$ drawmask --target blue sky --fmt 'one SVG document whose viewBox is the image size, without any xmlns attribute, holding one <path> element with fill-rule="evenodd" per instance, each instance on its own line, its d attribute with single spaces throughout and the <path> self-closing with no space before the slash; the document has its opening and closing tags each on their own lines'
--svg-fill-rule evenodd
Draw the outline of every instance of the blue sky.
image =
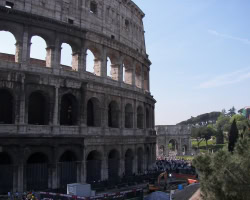
<svg viewBox="0 0 250 200">
<path fill-rule="evenodd" d="M 248 92 L 250 84 L 250 4 L 250 0 L 157 0 L 153 1 L 145 0 L 133 0 L 145 13 L 144 23 L 146 34 L 146 39 L 147 51 L 152 62 L 151 71 L 151 91 L 157 101 L 156 108 L 156 124 L 174 124 L 200 114 L 213 111 L 220 111 L 224 108 L 227 110 L 233 106 L 239 109 L 250 104 L 250 92 Z"/>
<path fill-rule="evenodd" d="M 152 63 L 150 76 L 151 80 L 151 91 L 157 101 L 156 108 L 156 124 L 175 124 L 181 121 L 206 112 L 216 111 L 220 111 L 224 108 L 227 110 L 233 106 L 239 109 L 245 106 L 250 106 L 250 93 L 249 89 L 250 83 L 250 2 L 249 0 L 133 0 L 145 13 L 144 23 L 146 34 L 146 40 L 147 52 Z M 0 34 L 0 52 L 15 53 L 14 39 L 9 35 L 4 35 Z M 33 37 L 32 46 L 33 49 L 45 49 L 45 42 Z M 45 51 L 31 51 L 31 57 L 45 59 Z M 68 56 L 62 56 L 67 59 L 62 61 L 63 64 L 70 64 L 71 61 Z M 69 46 L 63 46 L 63 51 L 70 52 L 71 50 Z M 88 64 L 93 60 L 93 56 L 88 56 Z"/>
</svg>

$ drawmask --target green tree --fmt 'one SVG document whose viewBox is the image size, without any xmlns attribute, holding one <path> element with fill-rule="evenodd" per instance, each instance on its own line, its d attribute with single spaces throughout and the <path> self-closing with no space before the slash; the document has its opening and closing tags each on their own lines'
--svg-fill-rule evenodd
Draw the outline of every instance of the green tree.
<svg viewBox="0 0 250 200">
<path fill-rule="evenodd" d="M 206 154 L 197 156 L 193 161 L 193 164 L 196 168 L 199 174 L 201 186 L 202 195 L 204 200 L 249 200 L 250 194 L 250 171 L 249 173 L 250 165 L 250 140 L 248 136 L 243 139 L 239 139 L 235 148 L 234 155 L 225 150 L 221 150 L 213 154 Z"/>
<path fill-rule="evenodd" d="M 215 126 L 217 130 L 228 131 L 229 131 L 230 127 L 230 117 L 225 115 L 221 114 L 218 118 L 216 122 Z"/>
<path fill-rule="evenodd" d="M 231 117 L 236 114 L 236 110 L 234 106 L 233 107 L 229 109 L 227 115 Z"/>
<path fill-rule="evenodd" d="M 228 137 L 229 138 L 228 149 L 229 152 L 233 152 L 234 150 L 234 148 L 239 136 L 239 132 L 236 124 L 236 120 L 234 119 L 229 132 Z"/>
<path fill-rule="evenodd" d="M 216 131 L 216 144 L 224 144 L 224 136 L 223 131 L 224 130 L 220 129 Z"/>
</svg>

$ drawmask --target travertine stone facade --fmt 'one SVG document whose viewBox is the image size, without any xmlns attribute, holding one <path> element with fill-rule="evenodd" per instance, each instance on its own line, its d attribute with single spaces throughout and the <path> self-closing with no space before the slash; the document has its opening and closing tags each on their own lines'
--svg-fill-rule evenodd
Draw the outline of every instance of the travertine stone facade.
<svg viewBox="0 0 250 200">
<path fill-rule="evenodd" d="M 144 14 L 131 0 L 10 0 L 6 1 L 0 0 L 0 31 L 10 31 L 16 39 L 16 55 L 0 54 L 0 167 L 11 167 L 8 176 L 10 181 L 0 182 L 0 194 L 10 190 L 20 192 L 34 188 L 38 190 L 60 188 L 71 182 L 90 182 L 109 179 L 124 174 L 130 175 L 145 170 L 155 161 L 156 137 L 154 129 L 154 109 L 155 101 L 150 92 L 149 80 L 150 62 L 146 53 L 143 23 Z M 45 40 L 47 46 L 46 50 L 47 54 L 44 61 L 30 58 L 31 40 L 33 36 L 39 36 Z M 62 42 L 70 45 L 72 49 L 72 66 L 64 66 L 60 64 Z M 86 51 L 91 50 L 95 57 L 94 74 L 86 71 Z M 107 76 L 107 57 L 111 59 L 111 77 Z M 66 171 L 69 176 L 65 177 Z"/>
<path fill-rule="evenodd" d="M 156 147 L 157 155 L 158 157 L 171 155 L 171 153 L 175 152 L 177 156 L 178 155 L 190 155 L 192 147 L 191 142 L 191 127 L 182 125 L 163 125 L 161 126 L 156 126 L 157 138 L 157 143 Z"/>
</svg>

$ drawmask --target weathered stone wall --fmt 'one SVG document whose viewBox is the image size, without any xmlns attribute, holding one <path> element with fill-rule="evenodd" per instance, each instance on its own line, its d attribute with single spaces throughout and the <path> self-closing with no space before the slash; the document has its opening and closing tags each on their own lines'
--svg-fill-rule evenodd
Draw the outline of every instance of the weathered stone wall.
<svg viewBox="0 0 250 200">
<path fill-rule="evenodd" d="M 102 34 L 109 38 L 113 35 L 118 41 L 131 47 L 142 54 L 146 55 L 143 21 L 144 13 L 130 0 L 34 0 L 7 0 L 14 4 L 13 9 L 22 11 L 36 15 L 41 16 L 69 24 L 69 20 L 73 20 L 74 26 L 88 30 L 90 36 L 91 38 L 91 32 Z M 91 2 L 96 3 L 97 7 L 96 13 L 92 13 L 90 10 L 90 6 Z M 0 5 L 4 6 L 6 5 L 6 1 L 1 0 Z"/>
<path fill-rule="evenodd" d="M 88 174 L 87 164 L 90 160 L 89 155 L 94 152 L 101 163 L 101 181 L 110 178 L 108 161 L 111 150 L 117 152 L 119 163 L 119 176 L 123 174 L 127 165 L 126 157 L 128 150 L 130 154 L 129 158 L 133 165 L 132 173 L 138 173 L 140 163 L 145 171 L 155 160 L 156 138 L 154 128 L 154 106 L 156 101 L 150 93 L 149 80 L 150 62 L 147 57 L 145 49 L 142 19 L 144 15 L 141 11 L 132 1 L 96 0 L 97 8 L 96 14 L 89 11 L 91 1 L 78 1 L 22 0 L 8 1 L 11 8 L 6 8 L 6 1 L 0 0 L 0 30 L 12 32 L 16 40 L 16 55 L 0 54 L 0 101 L 4 102 L 8 108 L 0 107 L 7 112 L 1 114 L 0 127 L 0 157 L 4 153 L 8 155 L 13 172 L 12 190 L 21 192 L 27 189 L 27 167 L 29 158 L 36 153 L 43 154 L 47 159 L 48 173 L 47 188 L 52 189 L 60 188 L 60 173 L 61 157 L 64 152 L 71 152 L 72 157 L 77 161 L 77 182 L 85 182 Z M 35 36 L 40 36 L 47 42 L 47 55 L 44 61 L 30 58 L 31 38 Z M 62 43 L 70 44 L 73 50 L 72 59 L 72 66 L 64 66 L 60 64 L 61 48 Z M 86 71 L 86 50 L 91 49 L 95 57 L 95 74 Z M 107 77 L 107 56 L 112 59 L 112 77 Z M 65 109 L 63 105 L 66 101 L 70 102 L 66 110 L 67 114 L 66 120 L 68 124 L 64 124 L 61 119 L 66 116 L 62 113 Z M 129 19 L 129 26 L 125 31 L 123 25 L 125 19 Z M 123 65 L 126 65 L 125 80 L 122 80 Z M 126 120 L 130 120 L 130 128 L 125 128 Z M 36 122 L 32 122 L 31 115 L 39 118 Z M 39 102 L 44 109 L 42 110 L 34 103 Z M 1 116 L 11 116 L 12 119 L 5 119 Z M 141 127 L 138 127 L 137 121 L 141 122 Z M 128 104 L 130 109 L 126 111 Z M 110 34 L 116 36 L 111 38 Z M 139 156 L 138 152 L 143 152 Z M 93 107 L 89 104 L 90 100 Z M 90 159 L 98 159 L 94 157 Z"/>
</svg>

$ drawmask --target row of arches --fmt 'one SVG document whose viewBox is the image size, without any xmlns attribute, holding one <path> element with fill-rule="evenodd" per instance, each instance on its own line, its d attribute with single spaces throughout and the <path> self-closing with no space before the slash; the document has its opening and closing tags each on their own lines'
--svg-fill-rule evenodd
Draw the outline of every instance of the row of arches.
<svg viewBox="0 0 250 200">
<path fill-rule="evenodd" d="M 50 121 L 51 106 L 49 97 L 41 91 L 33 91 L 29 96 L 26 103 L 27 107 L 27 123 L 34 125 L 48 125 Z M 75 96 L 72 93 L 68 93 L 61 96 L 59 104 L 59 121 L 60 125 L 70 126 L 79 124 L 79 102 Z M 124 128 L 135 128 L 141 129 L 146 128 L 151 128 L 150 121 L 150 113 L 149 108 L 146 108 L 144 113 L 144 109 L 140 104 L 136 110 L 136 116 L 132 104 L 128 103 L 125 106 Z M 6 89 L 0 89 L 0 124 L 13 124 L 15 121 L 14 117 L 16 116 L 15 101 L 14 97 L 10 91 Z M 102 124 L 102 108 L 99 100 L 93 97 L 88 100 L 86 106 L 87 126 L 94 127 L 100 127 Z M 107 126 L 113 128 L 120 128 L 121 126 L 120 122 L 121 112 L 119 106 L 117 102 L 113 100 L 108 104 L 107 115 L 108 119 Z M 136 117 L 137 123 L 136 127 L 134 123 L 134 117 Z M 143 124 L 146 123 L 146 126 Z"/>
<path fill-rule="evenodd" d="M 88 153 L 86 157 L 86 161 L 82 162 L 80 158 L 71 150 L 66 150 L 59 158 L 56 164 L 57 178 L 56 182 L 59 182 L 58 188 L 66 188 L 67 184 L 77 182 L 82 175 L 83 172 L 86 177 L 86 182 L 89 183 L 97 182 L 103 180 L 103 173 L 106 173 L 109 181 L 115 181 L 123 174 L 127 176 L 131 176 L 135 173 L 140 173 L 149 167 L 150 151 L 148 148 L 144 154 L 143 148 L 139 147 L 137 150 L 137 154 L 135 155 L 132 149 L 127 149 L 123 157 L 120 156 L 119 150 L 113 149 L 108 152 L 106 161 L 105 159 L 100 151 L 94 150 Z M 25 186 L 26 190 L 39 190 L 48 189 L 51 179 L 51 162 L 48 155 L 42 152 L 36 152 L 31 154 L 24 163 L 23 175 L 24 175 L 23 183 Z M 0 194 L 2 194 L 11 191 L 13 186 L 14 167 L 14 163 L 10 155 L 5 152 L 0 152 L 0 179 L 4 181 L 0 181 Z M 85 173 L 78 169 L 87 168 Z M 107 165 L 107 172 L 105 172 L 105 168 L 104 165 Z M 137 171 L 135 171 L 135 164 L 137 167 Z M 84 167 L 80 165 L 85 165 Z"/>
<path fill-rule="evenodd" d="M 166 153 L 168 153 L 168 157 L 170 155 L 175 155 L 179 154 L 183 155 L 187 155 L 188 148 L 186 144 L 185 144 L 180 147 L 179 143 L 175 139 L 171 139 L 171 141 L 170 139 L 168 145 L 163 145 L 159 146 L 158 155 L 159 156 L 166 156 Z"/>
<path fill-rule="evenodd" d="M 148 70 L 139 63 L 135 64 L 132 58 L 122 56 L 117 52 L 111 49 L 106 51 L 106 56 L 104 56 L 100 47 L 86 44 L 87 45 L 84 49 L 75 41 L 68 39 L 63 39 L 56 45 L 60 45 L 56 48 L 49 37 L 46 35 L 35 32 L 29 36 L 27 58 L 31 64 L 42 66 L 51 67 L 57 62 L 63 69 L 79 71 L 79 67 L 83 66 L 84 70 L 98 76 L 107 76 L 116 81 L 122 81 L 125 83 L 149 90 L 148 79 L 149 79 Z M 14 33 L 14 34 L 8 31 L 0 31 L 0 42 L 4 44 L 0 48 L 0 52 L 12 55 L 14 56 L 0 55 L 1 59 L 6 59 L 13 62 L 20 62 L 19 54 L 21 49 L 19 40 L 23 40 Z M 56 55 L 58 55 L 57 59 L 51 57 Z M 51 51 L 59 51 L 53 53 Z"/>
</svg>

